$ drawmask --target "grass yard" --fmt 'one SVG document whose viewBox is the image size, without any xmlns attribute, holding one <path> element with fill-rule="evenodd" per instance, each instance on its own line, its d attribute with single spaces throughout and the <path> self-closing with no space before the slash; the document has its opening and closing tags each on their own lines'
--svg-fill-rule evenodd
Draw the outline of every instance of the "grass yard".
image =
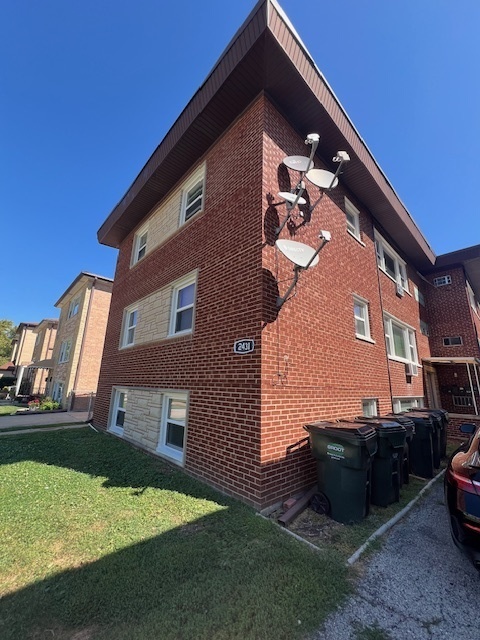
<svg viewBox="0 0 480 640">
<path fill-rule="evenodd" d="M 46 429 L 54 427 L 65 427 L 85 425 L 85 423 L 80 421 L 78 422 L 52 423 L 50 424 L 25 425 L 6 427 L 2 428 L 1 421 L 0 424 L 0 434 L 15 431 L 23 431 L 31 429 Z"/>
<path fill-rule="evenodd" d="M 18 412 L 18 406 L 10 405 L 0 405 L 0 416 L 5 415 L 12 415 Z"/>
<path fill-rule="evenodd" d="M 273 523 L 255 515 L 251 509 L 200 484 L 179 471 L 132 448 L 120 440 L 84 429 L 1 438 L 0 457 L 0 636 L 3 640 L 158 640 L 247 640 L 251 639 L 272 640 L 305 638 L 352 590 L 341 554 L 331 549 L 316 553 L 279 530 Z"/>
</svg>

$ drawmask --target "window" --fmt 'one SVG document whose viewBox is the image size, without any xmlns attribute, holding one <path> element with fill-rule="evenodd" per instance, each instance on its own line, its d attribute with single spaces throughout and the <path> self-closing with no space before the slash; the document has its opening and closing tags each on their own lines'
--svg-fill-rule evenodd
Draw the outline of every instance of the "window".
<svg viewBox="0 0 480 640">
<path fill-rule="evenodd" d="M 467 291 L 470 303 L 471 306 L 473 311 L 478 315 L 478 305 L 476 300 L 475 295 L 469 283 L 467 281 Z"/>
<path fill-rule="evenodd" d="M 52 399 L 57 402 L 61 404 L 63 399 L 63 396 L 64 384 L 65 383 L 56 381 L 53 386 Z"/>
<path fill-rule="evenodd" d="M 133 245 L 132 262 L 132 266 L 138 262 L 145 256 L 147 247 L 147 243 L 148 231 L 146 228 L 142 228 L 139 232 L 136 233 Z"/>
<path fill-rule="evenodd" d="M 429 333 L 429 325 L 425 322 L 422 320 L 420 320 L 420 330 L 423 335 L 427 336 L 431 335 Z"/>
<path fill-rule="evenodd" d="M 374 417 L 378 415 L 378 410 L 377 399 L 362 399 L 362 415 L 366 417 Z"/>
<path fill-rule="evenodd" d="M 121 346 L 124 347 L 133 345 L 135 340 L 135 332 L 137 324 L 138 318 L 138 311 L 137 307 L 132 309 L 127 309 L 125 312 L 124 325 L 123 336 Z"/>
<path fill-rule="evenodd" d="M 399 413 L 403 411 L 407 411 L 414 408 L 420 408 L 424 406 L 424 401 L 423 397 L 408 397 L 404 398 L 393 398 L 393 407 L 394 413 Z"/>
<path fill-rule="evenodd" d="M 127 389 L 114 389 L 111 420 L 109 426 L 109 430 L 119 435 L 123 435 L 124 426 L 127 403 Z"/>
<path fill-rule="evenodd" d="M 360 227 L 359 212 L 353 204 L 345 197 L 345 210 L 347 225 L 347 229 L 349 233 L 359 240 L 361 239 L 360 231 Z"/>
<path fill-rule="evenodd" d="M 446 346 L 460 346 L 463 344 L 462 337 L 460 336 L 452 336 L 450 337 L 444 337 L 443 340 L 443 345 Z"/>
<path fill-rule="evenodd" d="M 362 298 L 354 295 L 354 310 L 355 332 L 357 338 L 371 340 L 369 323 L 368 302 Z"/>
<path fill-rule="evenodd" d="M 42 332 L 38 333 L 37 333 L 35 341 L 35 347 L 38 346 L 38 345 L 40 341 L 40 336 Z"/>
<path fill-rule="evenodd" d="M 183 464 L 184 456 L 187 407 L 187 393 L 181 393 L 175 394 L 165 394 L 163 398 L 162 414 L 159 443 L 156 450 L 175 461 Z"/>
<path fill-rule="evenodd" d="M 60 350 L 59 358 L 58 362 L 60 363 L 64 363 L 69 361 L 69 358 L 71 346 L 71 341 L 64 341 L 61 343 Z"/>
<path fill-rule="evenodd" d="M 425 298 L 423 293 L 415 286 L 414 287 L 414 296 L 416 301 L 420 304 L 425 307 Z"/>
<path fill-rule="evenodd" d="M 406 264 L 380 235 L 375 231 L 375 241 L 377 257 L 377 263 L 380 269 L 384 271 L 388 275 L 399 285 L 405 290 L 408 291 L 408 281 L 406 269 Z"/>
<path fill-rule="evenodd" d="M 181 224 L 186 222 L 199 212 L 203 210 L 205 183 L 205 168 L 203 165 L 190 179 L 184 186 L 182 197 L 181 214 Z"/>
<path fill-rule="evenodd" d="M 196 281 L 196 275 L 194 274 L 178 282 L 174 287 L 173 292 L 172 307 L 170 325 L 170 335 L 190 333 L 193 328 Z"/>
<path fill-rule="evenodd" d="M 447 285 L 451 284 L 452 280 L 450 275 L 445 275 L 440 277 L 434 278 L 433 282 L 435 287 L 438 287 Z"/>
<path fill-rule="evenodd" d="M 453 396 L 453 402 L 454 406 L 467 407 L 471 407 L 473 406 L 472 397 L 470 396 Z"/>
<path fill-rule="evenodd" d="M 78 297 L 73 300 L 70 303 L 68 312 L 67 319 L 69 319 L 78 313 L 80 304 L 80 297 Z"/>
<path fill-rule="evenodd" d="M 391 316 L 385 314 L 384 319 L 384 325 L 388 356 L 392 359 L 407 363 L 413 365 L 412 371 L 413 375 L 418 375 L 418 361 L 415 337 L 415 333 L 413 329 L 397 320 Z"/>
</svg>

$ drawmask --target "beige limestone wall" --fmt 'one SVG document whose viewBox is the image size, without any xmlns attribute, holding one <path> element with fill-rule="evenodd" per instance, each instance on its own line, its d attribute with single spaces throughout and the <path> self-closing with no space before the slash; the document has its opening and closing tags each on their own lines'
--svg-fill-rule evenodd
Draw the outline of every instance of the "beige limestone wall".
<svg viewBox="0 0 480 640">
<path fill-rule="evenodd" d="M 157 291 L 153 294 L 143 299 L 138 302 L 138 314 L 137 325 L 135 333 L 135 345 L 161 340 L 168 336 L 169 328 L 170 310 L 172 294 L 172 286 L 167 286 Z"/>
<path fill-rule="evenodd" d="M 180 211 L 182 192 L 180 187 L 164 202 L 154 211 L 148 222 L 147 249 L 147 253 L 153 250 L 175 233 L 179 225 Z"/>
<path fill-rule="evenodd" d="M 36 334 L 32 328 L 25 328 L 24 326 L 22 333 L 19 338 L 19 351 L 16 357 L 16 366 L 26 366 L 32 362 L 32 358 L 35 345 L 36 338 Z"/>
<path fill-rule="evenodd" d="M 124 437 L 131 440 L 152 451 L 156 451 L 159 438 L 162 403 L 163 394 L 159 390 L 139 389 L 127 389 L 127 403 L 124 426 Z"/>
</svg>

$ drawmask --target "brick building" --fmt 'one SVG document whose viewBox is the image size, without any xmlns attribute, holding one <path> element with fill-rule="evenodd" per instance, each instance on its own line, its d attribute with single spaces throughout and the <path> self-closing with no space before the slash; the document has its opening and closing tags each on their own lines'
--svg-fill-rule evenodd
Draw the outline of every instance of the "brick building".
<svg viewBox="0 0 480 640">
<path fill-rule="evenodd" d="M 35 329 L 39 323 L 33 322 L 22 322 L 18 325 L 12 344 L 12 353 L 11 360 L 15 366 L 13 374 L 16 379 L 15 393 L 19 395 L 26 367 L 31 363 L 36 339 Z"/>
<path fill-rule="evenodd" d="M 44 319 L 34 328 L 35 342 L 31 362 L 26 370 L 24 378 L 24 387 L 23 392 L 28 395 L 31 394 L 45 394 L 47 383 L 53 364 L 52 358 L 58 324 L 58 319 Z"/>
<path fill-rule="evenodd" d="M 93 424 L 184 467 L 189 472 L 261 509 L 306 486 L 316 475 L 303 426 L 310 421 L 402 410 L 426 403 L 422 362 L 431 360 L 425 299 L 429 285 L 421 274 L 435 267 L 435 255 L 376 162 L 280 7 L 274 0 L 260 1 L 125 195 L 99 230 L 99 241 L 119 250 Z M 318 266 L 301 271 L 291 296 L 280 308 L 277 299 L 285 296 L 296 272 L 275 241 L 289 209 L 279 192 L 292 192 L 302 174 L 283 163 L 286 157 L 309 156 L 304 137 L 313 131 L 321 135 L 314 161 L 317 169 L 336 171 L 332 159 L 341 149 L 350 156 L 336 188 L 325 192 L 306 179 L 305 204 L 294 210 L 278 237 L 318 248 L 320 230 L 329 230 L 332 240 L 320 251 Z M 240 339 L 250 348 L 236 354 L 234 344 Z"/>
<path fill-rule="evenodd" d="M 66 408 L 74 410 L 87 410 L 92 407 L 96 393 L 111 297 L 112 279 L 82 271 L 62 295 L 55 305 L 60 311 L 59 324 L 52 356 L 53 363 L 46 393 Z"/>
</svg>

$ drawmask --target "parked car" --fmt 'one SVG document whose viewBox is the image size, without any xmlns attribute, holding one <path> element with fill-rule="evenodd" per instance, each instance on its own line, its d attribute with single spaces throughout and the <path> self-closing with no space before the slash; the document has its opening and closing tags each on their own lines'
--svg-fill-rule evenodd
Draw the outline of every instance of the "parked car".
<svg viewBox="0 0 480 640">
<path fill-rule="evenodd" d="M 456 545 L 470 557 L 476 567 L 480 572 L 480 428 L 473 424 L 463 424 L 459 429 L 470 438 L 454 452 L 449 461 L 445 476 L 445 501 L 450 517 L 450 526 L 452 537 Z"/>
</svg>

